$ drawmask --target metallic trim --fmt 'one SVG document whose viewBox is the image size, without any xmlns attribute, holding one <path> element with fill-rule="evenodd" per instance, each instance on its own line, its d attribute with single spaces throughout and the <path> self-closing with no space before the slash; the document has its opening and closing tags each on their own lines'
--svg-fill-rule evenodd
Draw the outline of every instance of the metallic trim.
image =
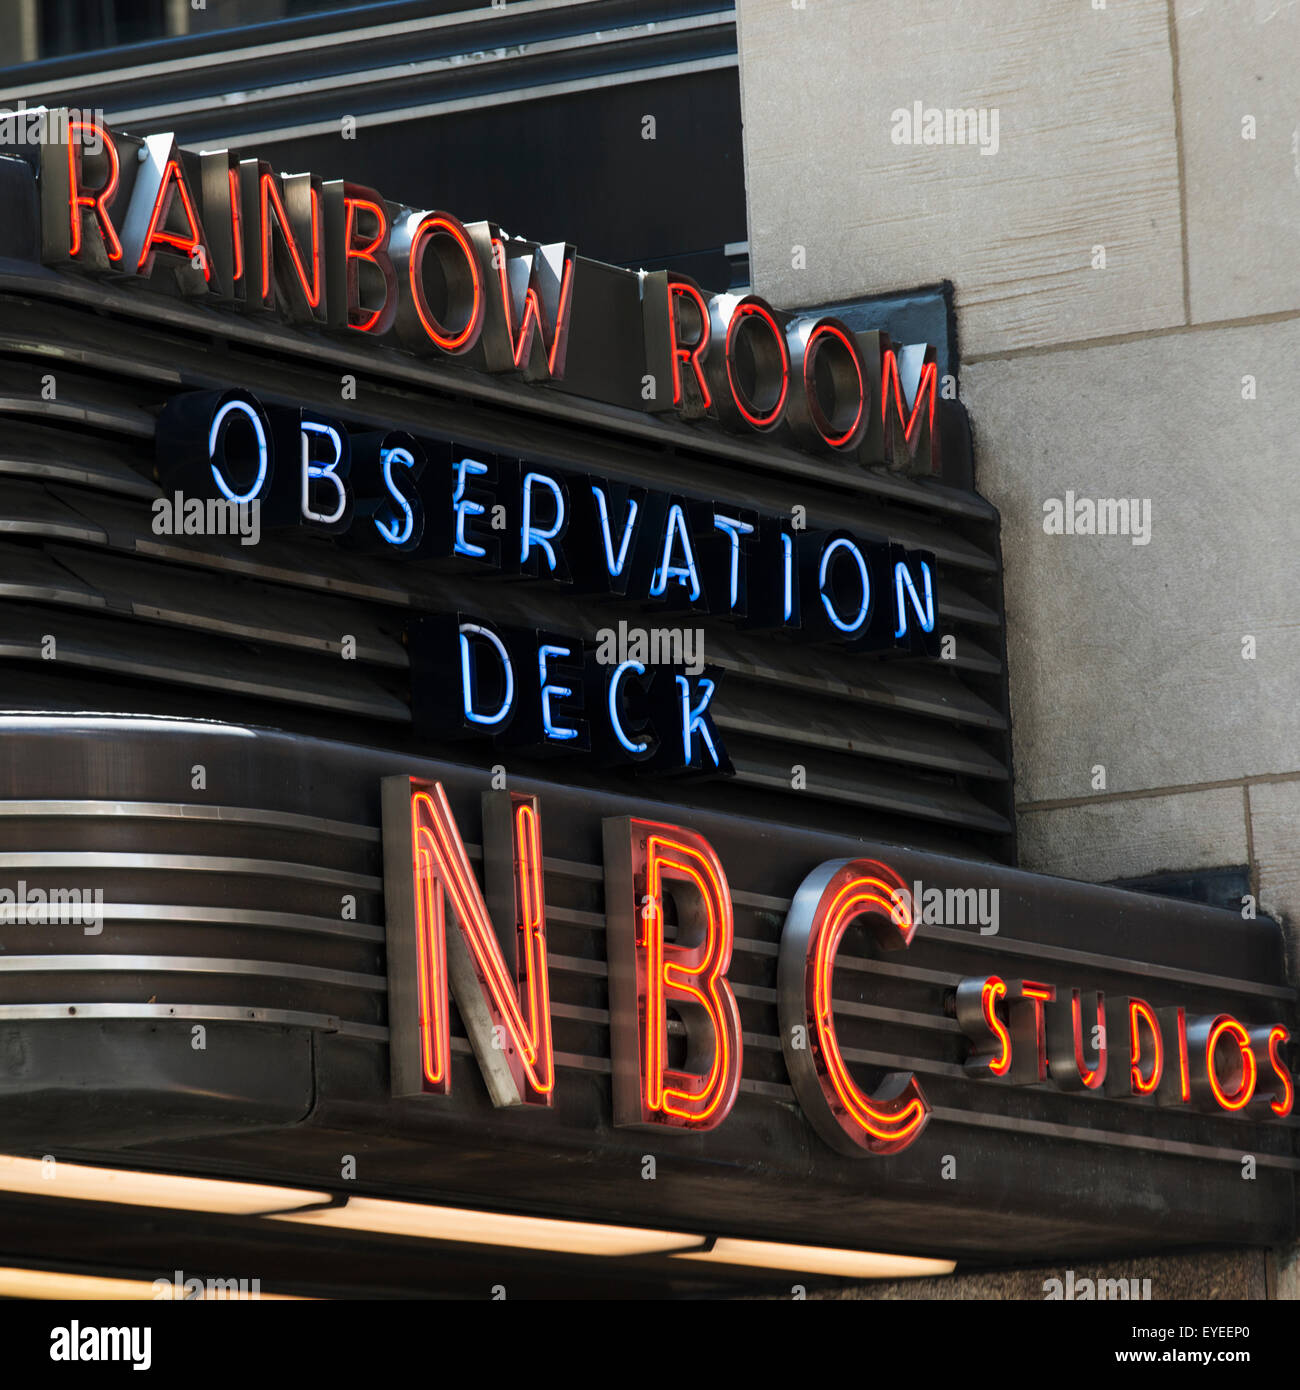
<svg viewBox="0 0 1300 1390">
<path fill-rule="evenodd" d="M 638 411 L 492 379 L 423 359 L 416 361 L 394 350 L 365 352 L 277 326 L 225 316 L 157 296 L 131 294 L 108 282 L 84 283 L 21 262 L 0 263 L 0 296 L 12 292 L 125 315 L 191 332 L 208 341 L 215 335 L 302 361 L 341 367 L 425 390 L 432 388 L 469 401 L 524 411 L 561 424 L 614 429 L 658 447 L 673 443 L 749 469 L 758 467 L 788 483 L 807 481 L 988 524 L 997 524 L 996 508 L 979 496 L 939 484 L 862 469 L 850 470 L 775 445 L 758 446 L 722 435 L 705 434 L 686 423 L 660 416 L 649 418 Z M 971 611 L 986 613 L 985 619 L 962 618 L 997 627 L 998 615 L 970 599 Z"/>
<path fill-rule="evenodd" d="M 452 115 L 460 112 L 498 107 L 504 104 L 523 103 L 581 92 L 739 67 L 738 55 L 725 56 L 668 64 L 648 69 L 603 74 L 599 76 L 513 89 L 508 93 L 494 92 L 480 96 L 461 98 L 388 112 L 371 112 L 357 118 L 357 129 L 374 128 L 415 119 Z M 340 122 L 336 118 L 326 121 L 311 122 L 295 126 L 271 127 L 238 135 L 238 144 L 242 146 L 293 140 L 337 133 Z M 183 148 L 197 148 L 212 141 L 187 142 Z"/>
<path fill-rule="evenodd" d="M 159 955 L 92 954 L 71 953 L 36 955 L 21 955 L 0 953 L 0 974 L 91 973 L 170 973 L 265 977 L 313 982 L 381 994 L 386 992 L 385 976 L 268 960 Z"/>
<path fill-rule="evenodd" d="M 138 802 L 103 800 L 0 800 L 0 817 L 135 818 L 154 820 L 186 820 L 229 823 L 299 831 L 379 844 L 382 836 L 378 827 L 294 813 L 264 810 L 258 808 L 178 802 Z M 7 720 L 0 714 L 0 729 Z"/>
<path fill-rule="evenodd" d="M 986 1113 L 982 1114 L 946 1107 L 934 1106 L 931 1120 L 970 1127 L 1010 1131 L 1015 1133 L 1188 1157 L 1200 1160 L 1218 1160 L 1240 1169 L 1243 1155 L 1241 1149 L 1151 1138 L 1147 1136 Z M 1259 1166 L 1300 1172 L 1300 1158 L 1251 1150 Z"/>
<path fill-rule="evenodd" d="M 199 905 L 105 903 L 94 910 L 104 921 L 131 922 L 146 924 L 178 922 L 195 925 L 213 925 L 299 932 L 310 935 L 329 936 L 374 943 L 384 942 L 384 927 L 378 924 L 251 908 L 233 908 Z"/>
<path fill-rule="evenodd" d="M 344 1021 L 334 1016 L 300 1011 L 199 1004 L 65 1003 L 61 1004 L 0 1004 L 0 1022 L 59 1019 L 66 1022 L 72 1015 L 79 1019 L 112 1020 L 168 1019 L 222 1022 L 242 1022 L 284 1027 L 296 1027 L 383 1043 L 387 1041 L 388 1029 L 378 1026 Z"/>
<path fill-rule="evenodd" d="M 228 108 L 233 111 L 253 106 L 326 94 L 344 94 L 347 89 L 407 81 L 422 77 L 434 83 L 438 77 L 506 68 L 526 60 L 566 54 L 712 28 L 734 28 L 734 16 L 723 12 L 688 16 L 679 19 L 590 30 L 578 34 L 437 57 L 408 63 L 365 68 L 320 79 L 300 80 L 232 92 Z M 357 128 L 434 114 L 453 109 L 505 105 L 528 98 L 528 93 L 545 89 L 552 92 L 607 85 L 606 78 L 590 78 L 567 83 L 539 84 L 532 88 L 499 90 L 457 102 L 436 102 L 397 111 L 358 114 Z M 200 113 L 214 115 L 214 103 L 206 97 L 197 100 L 168 102 L 131 109 L 113 108 L 106 113 L 113 125 L 167 128 L 158 124 Z M 255 139 L 292 138 L 299 134 L 338 132 L 338 118 L 311 126 L 285 127 L 238 138 L 243 144 Z M 639 81 L 651 79 L 667 69 L 652 65 L 616 75 L 622 80 Z M 243 64 L 245 56 L 236 49 L 227 55 L 232 64 Z M 738 59 L 733 53 L 725 65 L 738 66 Z"/>
<path fill-rule="evenodd" d="M 308 39 L 299 38 L 207 53 L 187 54 L 182 62 L 187 70 L 217 66 L 232 62 L 246 62 L 344 46 L 351 47 L 371 41 L 464 25 L 467 20 L 487 20 L 499 17 L 517 18 L 553 10 L 564 10 L 597 3 L 599 0 L 512 0 L 508 10 L 493 7 L 471 13 L 464 11 L 421 19 L 333 32 Z M 120 83 L 155 76 L 167 76 L 175 73 L 177 58 L 164 61 L 80 75 L 76 83 L 83 89 L 104 83 Z M 22 96 L 31 106 L 33 97 L 65 94 L 71 84 L 71 78 L 62 77 L 51 81 L 14 89 L 0 94 L 0 102 L 11 102 Z"/>
<path fill-rule="evenodd" d="M 310 864 L 239 857 L 120 851 L 0 851 L 0 871 L 32 867 L 56 869 L 136 869 L 276 877 L 356 888 L 370 892 L 380 892 L 383 885 L 382 878 Z"/>
</svg>

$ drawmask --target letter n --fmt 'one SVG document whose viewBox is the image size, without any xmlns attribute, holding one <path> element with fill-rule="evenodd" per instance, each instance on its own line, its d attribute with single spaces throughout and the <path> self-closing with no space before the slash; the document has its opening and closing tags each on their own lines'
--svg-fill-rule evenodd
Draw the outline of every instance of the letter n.
<svg viewBox="0 0 1300 1390">
<path fill-rule="evenodd" d="M 239 196 L 244 244 L 243 264 L 247 273 L 245 310 L 279 311 L 296 322 L 324 321 L 326 312 L 321 181 L 309 174 L 275 175 L 264 161 L 244 159 L 239 162 Z"/>
<path fill-rule="evenodd" d="M 495 1106 L 552 1105 L 554 1082 L 539 812 L 538 799 L 502 790 L 483 794 L 483 854 L 489 894 L 485 902 L 442 784 L 394 776 L 383 780 L 383 800 L 391 1074 L 394 1095 L 447 1094 L 451 1088 L 448 983 Z"/>
<path fill-rule="evenodd" d="M 877 860 L 844 860 L 828 861 L 805 878 L 795 896 L 782 933 L 778 963 L 778 1014 L 787 1070 L 800 1105 L 822 1138 L 835 1150 L 854 1156 L 894 1154 L 908 1147 L 926 1126 L 931 1108 L 912 1072 L 888 1073 L 873 1094 L 866 1094 L 850 1073 L 834 1015 L 833 989 L 836 954 L 848 929 L 860 919 L 883 949 L 900 949 L 908 946 L 918 926 L 905 882 L 895 870 Z M 797 1050 L 792 1047 L 795 1026 L 804 1026 L 810 1046 Z"/>
<path fill-rule="evenodd" d="M 734 942 L 733 906 L 727 879 L 716 853 L 702 835 L 670 825 L 625 818 L 604 820 L 607 940 L 615 1124 L 628 1127 L 710 1130 L 722 1123 L 734 1104 L 739 1087 L 743 1047 L 737 1001 L 726 977 Z M 678 1066 L 670 1058 L 681 1031 L 685 1034 L 684 1055 Z M 680 1029 L 670 1027 L 670 1011 L 678 1018 Z"/>
</svg>

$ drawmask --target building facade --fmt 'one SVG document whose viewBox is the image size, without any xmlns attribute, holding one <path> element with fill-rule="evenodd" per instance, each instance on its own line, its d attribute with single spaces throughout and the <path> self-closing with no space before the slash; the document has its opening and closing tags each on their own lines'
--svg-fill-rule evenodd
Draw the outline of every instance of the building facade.
<svg viewBox="0 0 1300 1390">
<path fill-rule="evenodd" d="M 1300 301 L 1294 251 L 1300 217 L 1291 54 L 1300 38 L 1287 7 L 1236 4 L 998 3 L 969 12 L 931 3 L 891 7 L 888 23 L 852 4 L 755 0 L 738 7 L 753 283 L 784 305 L 816 304 L 857 294 L 865 278 L 879 291 L 951 279 L 962 357 L 961 393 L 973 419 L 978 484 L 1002 515 L 1020 863 L 1034 869 L 1097 881 L 1153 878 L 1273 916 L 1288 928 L 1297 918 L 1300 656 L 1288 611 L 1295 578 L 1288 545 L 1300 502 L 1288 455 L 1293 397 L 1285 385 Z M 1125 502 L 1130 519 L 1107 535 L 1067 529 L 1064 512 Z M 806 159 L 800 131 L 852 129 L 855 156 Z"/>
<path fill-rule="evenodd" d="M 1228 259 L 1198 179 L 1228 177 L 1192 84 L 1230 22 L 1272 54 L 1277 15 L 1206 19 L 1196 6 L 994 7 L 972 23 L 912 5 L 880 43 L 857 6 L 748 0 L 741 6 L 520 4 L 288 10 L 253 29 L 164 5 L 109 33 L 13 14 L 28 64 L 10 74 L 2 252 L 6 709 L 4 963 L 6 1289 L 30 1293 L 51 1270 L 143 1288 L 233 1276 L 282 1295 L 1083 1297 L 1132 1279 L 1140 1297 L 1287 1295 L 1296 1216 L 1287 885 L 1294 880 L 1295 654 L 1282 608 L 1290 505 L 1282 464 L 1286 265 L 1257 302 L 1290 194 L 1276 175 L 1281 99 L 1261 78 L 1233 132 L 1250 260 Z"/>
</svg>

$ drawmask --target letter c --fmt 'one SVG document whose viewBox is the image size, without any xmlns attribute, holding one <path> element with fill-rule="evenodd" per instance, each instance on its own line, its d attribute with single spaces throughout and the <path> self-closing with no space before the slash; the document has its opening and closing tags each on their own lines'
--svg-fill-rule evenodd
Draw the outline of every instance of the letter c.
<svg viewBox="0 0 1300 1390">
<path fill-rule="evenodd" d="M 836 954 L 846 930 L 856 921 L 864 918 L 885 950 L 907 947 L 917 927 L 904 880 L 890 867 L 876 860 L 827 861 L 807 876 L 796 893 L 782 933 L 778 966 L 778 1008 L 782 1043 L 788 1073 L 802 1109 L 823 1139 L 835 1150 L 854 1156 L 895 1154 L 913 1143 L 928 1121 L 931 1108 L 913 1074 L 898 1071 L 887 1076 L 874 1094 L 867 1095 L 850 1075 L 837 1033 L 831 995 Z M 805 1028 L 809 1046 L 794 1048 L 797 1027 Z"/>
</svg>

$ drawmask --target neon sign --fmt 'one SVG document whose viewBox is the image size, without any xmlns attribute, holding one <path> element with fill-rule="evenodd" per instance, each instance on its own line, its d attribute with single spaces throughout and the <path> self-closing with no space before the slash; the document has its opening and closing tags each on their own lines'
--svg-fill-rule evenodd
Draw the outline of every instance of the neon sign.
<svg viewBox="0 0 1300 1390">
<path fill-rule="evenodd" d="M 305 529 L 403 563 L 453 562 L 474 573 L 496 572 L 588 593 L 710 614 L 798 642 L 833 643 L 856 653 L 939 659 L 937 560 L 932 552 L 838 529 L 795 530 L 789 521 L 734 504 L 626 486 L 572 470 L 399 430 L 349 429 L 345 421 L 311 409 L 265 405 L 247 391 L 186 391 L 167 400 L 155 430 L 157 474 L 164 487 L 182 496 L 259 507 L 262 526 Z M 727 775 L 734 771 L 712 714 L 723 671 L 600 664 L 597 648 L 576 634 L 510 628 L 471 613 L 425 615 L 407 624 L 416 733 L 439 738 L 492 737 L 508 748 L 590 754 L 609 766 L 630 765 L 645 771 Z"/>
<path fill-rule="evenodd" d="M 87 120 L 45 120 L 35 167 L 42 211 L 41 258 L 46 265 L 148 281 L 150 288 L 205 303 L 397 346 L 408 352 L 576 391 L 645 411 L 705 420 L 740 434 L 774 435 L 798 448 L 861 464 L 924 474 L 941 472 L 941 389 L 934 350 L 923 344 L 896 347 L 884 333 L 854 333 L 834 317 L 782 312 L 755 295 L 708 294 L 686 276 L 657 272 L 636 275 L 636 313 L 611 311 L 608 298 L 583 287 L 629 273 L 583 259 L 566 243 L 540 245 L 506 236 L 492 222 L 463 223 L 448 211 L 414 208 L 388 200 L 373 188 L 305 173 L 276 174 L 265 161 L 218 149 L 197 154 L 179 149 L 172 134 L 129 137 Z M 620 364 L 624 379 L 613 389 L 566 377 L 569 349 L 578 335 L 588 343 L 588 357 Z"/>
<path fill-rule="evenodd" d="M 1278 1050 L 1290 1037 L 1284 1025 L 1250 1029 L 1231 1015 L 1189 1016 L 1183 1007 L 1154 1010 L 1146 1000 L 1135 997 L 1110 998 L 1098 991 L 1085 995 L 1078 987 L 1058 992 L 1055 986 L 1023 982 L 1010 988 L 996 976 L 963 980 L 955 992 L 955 1016 L 970 1048 L 966 1074 L 983 1079 L 1005 1079 L 1021 1085 L 1046 1081 L 1065 1090 L 1089 1090 L 1167 1105 L 1187 1105 L 1214 1113 L 1266 1108 L 1275 1116 L 1289 1115 L 1295 1097 L 1290 1073 Z M 1177 1064 L 1171 1069 L 1165 1055 L 1172 1039 Z"/>
<path fill-rule="evenodd" d="M 344 421 L 312 410 L 264 405 L 246 391 L 197 391 L 172 396 L 162 411 L 156 431 L 157 469 L 163 486 L 189 495 L 262 504 L 264 525 L 275 528 L 307 528 L 408 561 L 456 559 L 586 592 L 688 607 L 805 641 L 836 642 L 860 653 L 898 653 L 939 658 L 937 562 L 932 552 L 838 529 L 794 530 L 787 519 L 762 515 L 747 507 L 634 488 L 561 467 L 536 464 L 445 439 L 415 439 L 402 431 L 350 431 Z M 508 535 L 496 524 L 507 517 Z"/>
<path fill-rule="evenodd" d="M 556 1085 L 550 1029 L 540 808 L 536 798 L 502 791 L 483 795 L 484 895 L 441 784 L 394 776 L 383 783 L 385 880 L 394 1094 L 444 1096 L 449 1090 L 448 980 L 495 1105 L 551 1105 Z M 731 890 L 723 864 L 707 838 L 685 827 L 637 818 L 609 817 L 603 824 L 613 1124 L 645 1130 L 708 1131 L 723 1125 L 736 1104 L 745 1049 L 737 995 L 728 978 L 735 938 Z M 1062 1088 L 1142 1105 L 1179 1106 L 1267 1123 L 1291 1115 L 1294 1081 L 1283 1051 L 1291 1037 L 1284 1024 L 1249 1025 L 1226 1013 L 1189 1016 L 1182 1006 L 1153 1007 L 1147 1000 L 1036 981 L 985 976 L 961 979 L 946 1002 L 967 1048 L 962 1072 L 969 1081 Z M 935 1112 L 921 1082 L 911 1072 L 889 1071 L 868 1084 L 860 1060 L 837 1035 L 837 957 L 851 930 L 886 952 L 904 952 L 924 927 L 913 912 L 905 878 L 889 864 L 876 859 L 836 859 L 810 871 L 794 894 L 779 942 L 776 1002 L 786 1071 L 800 1108 L 822 1140 L 839 1153 L 858 1158 L 898 1156 L 916 1142 Z"/>
</svg>

